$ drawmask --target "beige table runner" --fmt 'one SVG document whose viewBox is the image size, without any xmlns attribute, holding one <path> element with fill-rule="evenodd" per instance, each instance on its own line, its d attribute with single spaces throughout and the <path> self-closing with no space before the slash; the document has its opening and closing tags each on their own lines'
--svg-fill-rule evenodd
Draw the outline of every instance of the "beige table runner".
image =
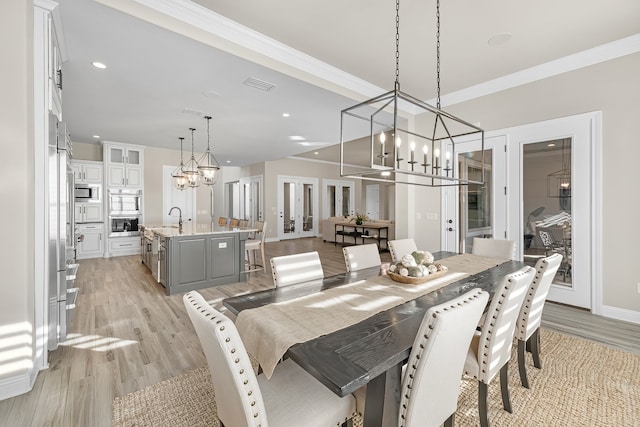
<svg viewBox="0 0 640 427">
<path fill-rule="evenodd" d="M 431 292 L 453 282 L 503 263 L 504 259 L 484 257 L 468 254 L 461 254 L 442 260 L 442 264 L 449 268 L 449 272 L 444 276 L 419 285 L 402 284 L 393 281 L 385 275 L 374 277 L 291 300 L 267 305 L 259 308 L 244 310 L 237 316 L 236 325 L 248 352 L 257 358 L 266 376 L 270 378 L 277 364 L 289 347 L 336 331 L 357 323 L 381 312 Z"/>
</svg>

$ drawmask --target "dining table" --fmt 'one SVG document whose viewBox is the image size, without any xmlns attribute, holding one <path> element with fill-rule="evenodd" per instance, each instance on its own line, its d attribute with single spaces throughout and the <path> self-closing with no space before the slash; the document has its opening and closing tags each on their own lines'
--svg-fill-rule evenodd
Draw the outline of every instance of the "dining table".
<svg viewBox="0 0 640 427">
<path fill-rule="evenodd" d="M 358 286 L 377 291 L 381 288 L 402 289 L 386 275 L 385 266 L 344 273 L 298 284 L 270 289 L 224 299 L 222 304 L 237 317 L 236 324 L 243 323 L 238 328 L 247 349 L 253 356 L 265 350 L 254 341 L 264 341 L 271 345 L 287 334 L 280 331 L 281 325 L 287 332 L 291 326 L 302 330 L 300 341 L 296 343 L 297 335 L 291 342 L 285 343 L 285 349 L 266 358 L 278 361 L 282 356 L 290 358 L 338 396 L 346 396 L 366 386 L 366 395 L 363 418 L 364 427 L 385 427 L 397 425 L 403 365 L 408 358 L 419 327 L 428 309 L 453 299 L 475 288 L 483 289 L 490 294 L 490 301 L 502 277 L 526 266 L 525 262 L 492 258 L 485 259 L 476 255 L 441 251 L 432 253 L 437 263 L 474 263 L 480 266 L 474 274 L 457 274 L 451 269 L 448 281 L 415 297 L 409 296 L 391 303 L 390 308 L 382 304 L 383 310 L 372 314 L 357 313 L 356 320 L 309 339 L 305 338 L 305 307 L 313 307 L 328 317 L 311 325 L 321 331 L 325 323 L 332 323 L 333 318 L 348 318 L 350 310 L 344 310 L 343 303 L 353 297 L 351 289 Z M 344 289 L 349 291 L 327 299 L 327 303 L 318 305 L 318 298 Z M 288 305 L 301 307 L 297 315 L 287 312 L 281 313 Z M 266 364 L 258 357 L 259 364 L 267 366 L 267 373 L 278 367 L 269 360 Z M 404 285 L 410 292 L 413 285 Z M 252 317 L 255 323 L 246 323 Z M 313 309 L 307 310 L 311 318 Z"/>
</svg>

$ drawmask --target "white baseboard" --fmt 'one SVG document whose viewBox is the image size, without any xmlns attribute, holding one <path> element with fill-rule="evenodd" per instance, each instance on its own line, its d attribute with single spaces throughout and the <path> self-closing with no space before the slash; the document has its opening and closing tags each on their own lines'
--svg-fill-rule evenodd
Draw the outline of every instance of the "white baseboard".
<svg viewBox="0 0 640 427">
<path fill-rule="evenodd" d="M 0 380 L 0 401 L 26 393 L 32 390 L 38 373 L 38 369 L 30 369 L 29 371 L 17 376 L 6 378 Z"/>
<path fill-rule="evenodd" d="M 603 305 L 601 308 L 601 315 L 606 317 L 638 324 L 640 324 L 640 312 L 621 308 Z"/>
</svg>

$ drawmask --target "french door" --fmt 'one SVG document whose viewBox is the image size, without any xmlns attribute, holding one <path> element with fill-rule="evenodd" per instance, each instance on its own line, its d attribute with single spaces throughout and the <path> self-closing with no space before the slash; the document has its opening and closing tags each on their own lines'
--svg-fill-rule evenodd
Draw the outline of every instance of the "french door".
<svg viewBox="0 0 640 427">
<path fill-rule="evenodd" d="M 600 265 L 599 257 L 600 245 L 596 228 L 600 194 L 597 193 L 599 174 L 595 156 L 600 118 L 598 113 L 589 113 L 508 129 L 510 142 L 509 165 L 518 165 L 509 171 L 509 209 L 513 214 L 509 216 L 509 229 L 513 239 L 519 241 L 527 234 L 532 234 L 532 224 L 539 230 L 550 231 L 560 224 L 563 231 L 553 236 L 563 244 L 562 254 L 564 258 L 562 268 L 567 271 L 556 277 L 548 294 L 548 300 L 590 309 L 596 306 L 592 293 L 597 290 L 596 279 L 599 275 Z M 550 144 L 562 145 L 562 150 L 570 158 L 562 160 L 559 167 L 554 167 L 544 172 L 544 176 L 539 185 L 544 198 L 536 197 L 536 188 L 526 191 L 533 177 L 523 166 L 527 151 L 535 151 L 539 145 L 549 149 Z M 543 246 L 544 242 L 536 239 L 533 244 Z M 519 256 L 523 256 L 523 245 L 519 245 Z M 533 154 L 539 158 L 544 154 Z"/>
<path fill-rule="evenodd" d="M 515 240 L 518 260 L 530 258 L 536 245 L 541 249 L 539 256 L 558 250 L 558 246 L 549 251 L 544 242 L 536 237 L 538 229 L 548 230 L 561 225 L 561 231 L 551 236 L 562 243 L 563 273 L 556 276 L 549 293 L 548 300 L 585 308 L 598 310 L 600 286 L 598 279 L 601 273 L 599 229 L 597 228 L 601 195 L 597 192 L 601 176 L 596 154 L 600 146 L 599 132 L 601 119 L 599 113 L 589 113 L 496 131 L 485 138 L 485 186 L 447 187 L 443 190 L 443 223 L 442 247 L 448 251 L 470 252 L 469 243 L 474 236 Z M 456 156 L 460 177 L 478 173 L 479 141 L 456 142 Z M 542 148 L 554 144 L 563 144 L 560 166 L 552 167 Z M 537 165 L 533 162 L 525 163 L 526 156 L 537 158 Z M 552 168 L 542 172 L 543 167 Z"/>
<path fill-rule="evenodd" d="M 445 221 L 442 246 L 445 250 L 470 254 L 474 237 L 505 239 L 507 234 L 506 172 L 506 136 L 497 136 L 485 138 L 484 151 L 484 184 L 473 184 L 458 186 L 446 187 L 444 194 L 445 199 L 443 217 Z M 481 181 L 483 176 L 482 145 L 480 140 L 469 140 L 464 142 L 457 142 L 454 156 L 457 160 L 456 165 L 458 175 L 462 178 Z"/>
<path fill-rule="evenodd" d="M 263 221 L 263 177 L 261 175 L 248 178 L 241 178 L 239 182 L 240 196 L 240 218 L 248 220 L 251 225 L 256 221 Z"/>
<path fill-rule="evenodd" d="M 323 214 L 324 218 L 339 216 L 348 216 L 354 214 L 355 196 L 354 181 L 344 181 L 327 179 L 323 179 L 324 191 L 324 205 Z"/>
<path fill-rule="evenodd" d="M 318 208 L 317 204 L 318 196 L 318 178 L 278 176 L 278 235 L 281 240 L 286 239 L 306 237 L 312 237 L 317 235 L 318 221 Z"/>
</svg>

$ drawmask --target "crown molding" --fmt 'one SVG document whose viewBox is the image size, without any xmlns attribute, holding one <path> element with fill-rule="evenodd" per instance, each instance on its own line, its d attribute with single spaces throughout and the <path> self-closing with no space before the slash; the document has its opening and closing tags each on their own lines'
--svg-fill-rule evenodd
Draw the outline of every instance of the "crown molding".
<svg viewBox="0 0 640 427">
<path fill-rule="evenodd" d="M 309 76 L 342 88 L 344 92 L 359 95 L 364 99 L 369 99 L 387 91 L 379 87 L 269 37 L 218 14 L 211 10 L 189 0 L 133 0 L 133 2 L 206 32 L 285 66 L 302 72 Z M 540 80 L 635 53 L 640 52 L 640 33 L 523 70 L 441 96 L 442 106 L 448 106 L 467 101 Z M 115 7 L 127 13 L 126 7 L 117 7 L 118 0 L 96 0 L 111 7 Z M 406 111 L 413 114 L 418 113 L 407 105 Z M 434 105 L 436 99 L 430 99 L 427 103 Z"/>
<path fill-rule="evenodd" d="M 491 80 L 454 92 L 441 96 L 441 102 L 443 106 L 452 105 L 478 98 L 554 76 L 611 60 L 635 53 L 640 52 L 640 33 L 592 48 L 555 60 Z M 435 98 L 426 102 L 435 102 Z"/>
</svg>

